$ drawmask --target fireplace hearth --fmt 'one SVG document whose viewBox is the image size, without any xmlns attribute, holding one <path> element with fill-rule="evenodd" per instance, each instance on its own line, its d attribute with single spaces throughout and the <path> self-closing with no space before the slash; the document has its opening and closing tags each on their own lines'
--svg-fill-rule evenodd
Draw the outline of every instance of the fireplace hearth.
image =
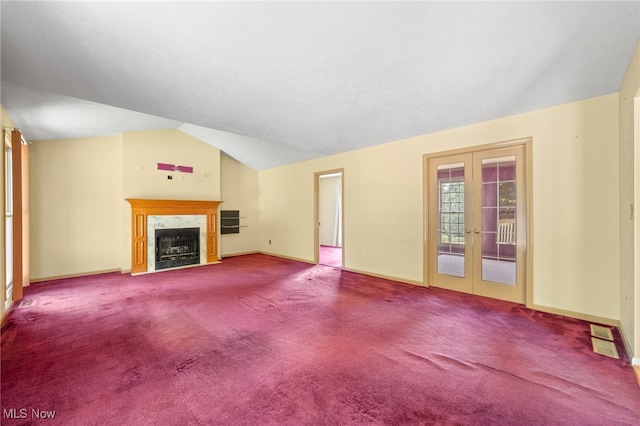
<svg viewBox="0 0 640 426">
<path fill-rule="evenodd" d="M 174 228 L 172 229 L 155 229 L 155 236 L 156 240 L 155 251 L 156 258 L 155 265 L 155 269 L 158 270 L 196 264 L 200 263 L 200 228 Z"/>
</svg>

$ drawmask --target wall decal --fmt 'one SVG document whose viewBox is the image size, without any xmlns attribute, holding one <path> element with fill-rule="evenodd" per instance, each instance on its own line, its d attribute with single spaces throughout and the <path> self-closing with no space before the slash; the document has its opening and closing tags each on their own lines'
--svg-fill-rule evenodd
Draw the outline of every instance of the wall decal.
<svg viewBox="0 0 640 426">
<path fill-rule="evenodd" d="M 189 166 L 183 166 L 164 163 L 157 163 L 157 166 L 158 170 L 175 171 L 179 171 L 185 173 L 193 173 L 193 167 Z"/>
</svg>

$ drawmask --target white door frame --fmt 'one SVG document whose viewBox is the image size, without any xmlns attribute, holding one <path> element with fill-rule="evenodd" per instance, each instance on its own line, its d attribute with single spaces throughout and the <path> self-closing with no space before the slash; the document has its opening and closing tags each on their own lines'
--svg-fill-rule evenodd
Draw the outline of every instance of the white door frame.
<svg viewBox="0 0 640 426">
<path fill-rule="evenodd" d="M 451 156 L 462 154 L 516 146 L 524 146 L 525 188 L 526 193 L 525 202 L 526 226 L 524 232 L 526 248 L 524 267 L 525 304 L 529 307 L 533 305 L 533 236 L 532 231 L 533 227 L 532 186 L 532 137 L 481 145 L 447 151 L 430 153 L 423 155 L 423 206 L 424 210 L 423 219 L 423 285 L 427 288 L 430 284 L 430 257 L 431 251 L 429 223 L 429 212 L 431 207 L 429 199 L 429 170 L 428 165 L 429 159 L 438 157 Z"/>
<path fill-rule="evenodd" d="M 319 229 L 319 211 L 320 207 L 319 194 L 320 177 L 326 175 L 339 173 L 341 177 L 341 185 L 342 189 L 341 194 L 341 205 L 342 213 L 341 211 L 342 225 L 342 240 L 341 244 L 342 248 L 342 268 L 344 268 L 345 238 L 344 191 L 345 193 L 344 182 L 344 171 L 343 167 L 338 169 L 327 170 L 314 173 L 314 263 L 319 264 L 319 248 L 320 244 Z"/>
</svg>

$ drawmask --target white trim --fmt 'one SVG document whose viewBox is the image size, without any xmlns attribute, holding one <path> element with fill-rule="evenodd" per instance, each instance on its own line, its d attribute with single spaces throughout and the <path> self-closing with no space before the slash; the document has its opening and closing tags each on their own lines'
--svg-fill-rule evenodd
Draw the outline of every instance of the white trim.
<svg viewBox="0 0 640 426">
<path fill-rule="evenodd" d="M 638 259 L 640 252 L 640 216 L 639 212 L 640 202 L 640 95 L 634 98 L 634 166 L 633 170 L 634 178 L 634 196 L 631 215 L 633 213 L 634 251 L 633 294 L 632 306 L 633 312 L 631 336 L 630 334 L 633 345 L 630 345 L 630 350 L 635 357 L 634 360 L 638 361 L 640 354 L 640 260 Z"/>
</svg>

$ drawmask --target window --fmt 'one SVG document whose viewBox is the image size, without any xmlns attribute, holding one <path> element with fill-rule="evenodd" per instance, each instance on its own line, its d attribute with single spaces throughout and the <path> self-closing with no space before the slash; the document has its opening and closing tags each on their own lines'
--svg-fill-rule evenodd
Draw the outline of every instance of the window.
<svg viewBox="0 0 640 426">
<path fill-rule="evenodd" d="M 464 185 L 464 181 L 452 181 L 448 180 L 439 182 L 440 192 L 439 210 L 441 229 L 440 235 L 441 243 L 450 244 L 465 244 L 465 226 Z"/>
</svg>

